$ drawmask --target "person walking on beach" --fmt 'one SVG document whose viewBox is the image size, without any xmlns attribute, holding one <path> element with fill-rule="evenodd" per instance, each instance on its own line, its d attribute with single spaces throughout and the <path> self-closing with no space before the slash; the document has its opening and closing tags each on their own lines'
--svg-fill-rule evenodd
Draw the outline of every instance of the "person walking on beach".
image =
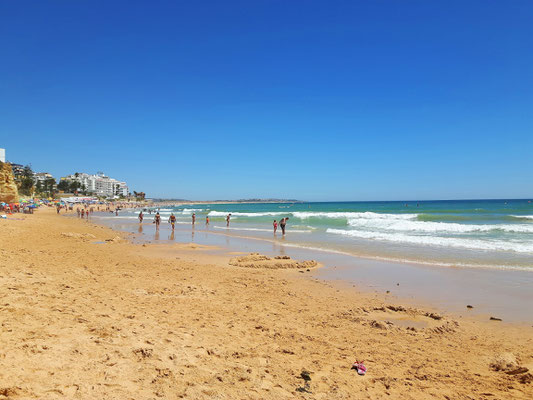
<svg viewBox="0 0 533 400">
<path fill-rule="evenodd" d="M 139 217 L 139 223 L 142 223 L 143 222 L 143 218 L 144 216 L 142 210 L 139 214 L 138 219 Z"/>
<path fill-rule="evenodd" d="M 280 226 L 282 231 L 282 235 L 285 235 L 285 232 L 286 224 L 289 219 L 289 217 L 285 217 L 280 220 L 279 225 Z"/>
<path fill-rule="evenodd" d="M 230 224 L 231 213 L 229 213 L 226 218 L 227 226 L 228 228 Z"/>
<path fill-rule="evenodd" d="M 156 230 L 159 230 L 159 227 L 161 220 L 159 212 L 157 212 L 154 218 L 154 222 L 156 225 Z"/>
<path fill-rule="evenodd" d="M 194 212 L 192 215 L 192 225 L 195 225 L 195 221 L 196 217 Z"/>
<path fill-rule="evenodd" d="M 209 225 L 209 216 L 206 216 L 206 227 L 210 226 Z"/>
<path fill-rule="evenodd" d="M 81 218 L 83 219 L 85 215 L 85 211 L 83 208 L 81 211 Z"/>
<path fill-rule="evenodd" d="M 80 209 L 78 208 L 76 209 L 78 218 L 80 218 Z"/>
<path fill-rule="evenodd" d="M 277 230 L 278 224 L 276 220 L 274 220 L 273 225 L 274 235 L 275 235 Z"/>
<path fill-rule="evenodd" d="M 169 223 L 171 223 L 172 228 L 173 232 L 175 228 L 176 218 L 173 213 L 172 213 L 169 218 Z"/>
</svg>

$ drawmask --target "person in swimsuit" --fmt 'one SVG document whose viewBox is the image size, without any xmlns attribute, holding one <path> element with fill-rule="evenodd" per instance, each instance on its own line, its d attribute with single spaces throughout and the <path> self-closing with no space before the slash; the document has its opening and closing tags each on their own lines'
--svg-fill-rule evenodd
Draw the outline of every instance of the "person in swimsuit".
<svg viewBox="0 0 533 400">
<path fill-rule="evenodd" d="M 172 213 L 169 218 L 169 223 L 171 223 L 172 229 L 173 231 L 175 228 L 176 218 L 173 213 Z"/>
<path fill-rule="evenodd" d="M 227 226 L 228 227 L 229 227 L 231 215 L 231 214 L 232 213 L 228 214 L 226 218 Z"/>
<path fill-rule="evenodd" d="M 161 222 L 161 218 L 159 212 L 157 212 L 154 218 L 154 222 L 156 225 L 156 230 L 160 229 L 159 228 L 160 222 Z"/>
<path fill-rule="evenodd" d="M 209 226 L 209 218 L 210 217 L 206 216 L 206 226 Z"/>
<path fill-rule="evenodd" d="M 289 217 L 285 217 L 280 220 L 279 226 L 280 226 L 282 231 L 282 235 L 285 235 L 285 232 L 286 224 L 289 219 Z"/>
<path fill-rule="evenodd" d="M 83 208 L 81 211 L 81 218 L 83 219 L 85 215 L 85 211 Z"/>
<path fill-rule="evenodd" d="M 192 225 L 196 224 L 195 223 L 195 221 L 196 217 L 194 212 L 192 215 Z"/>
<path fill-rule="evenodd" d="M 274 233 L 275 235 L 277 230 L 278 224 L 276 220 L 275 221 L 274 219 L 273 226 Z"/>
</svg>

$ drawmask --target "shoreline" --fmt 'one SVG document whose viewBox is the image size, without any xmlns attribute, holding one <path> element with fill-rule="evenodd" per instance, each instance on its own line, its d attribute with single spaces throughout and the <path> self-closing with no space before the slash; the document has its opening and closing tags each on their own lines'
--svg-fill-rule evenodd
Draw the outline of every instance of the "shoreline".
<svg viewBox="0 0 533 400">
<path fill-rule="evenodd" d="M 523 304 L 533 301 L 533 295 L 530 289 L 533 285 L 533 275 L 531 269 L 521 269 L 475 268 L 460 266 L 444 266 L 440 264 L 421 263 L 368 257 L 332 250 L 302 246 L 270 239 L 224 232 L 222 228 L 216 231 L 199 227 L 190 230 L 190 223 L 180 223 L 176 229 L 176 238 L 171 240 L 163 238 L 171 232 L 164 223 L 154 239 L 155 230 L 150 223 L 144 222 L 141 227 L 138 223 L 113 217 L 97 220 L 102 216 L 94 215 L 93 220 L 105 226 L 131 233 L 134 243 L 150 243 L 157 242 L 170 244 L 175 241 L 196 242 L 205 245 L 214 245 L 225 248 L 229 251 L 245 246 L 249 252 L 259 251 L 273 256 L 289 254 L 295 258 L 316 259 L 326 266 L 312 274 L 323 281 L 339 281 L 342 286 L 348 285 L 368 293 L 377 292 L 384 295 L 389 292 L 404 300 L 422 307 L 429 306 L 442 312 L 451 313 L 458 317 L 500 318 L 508 322 L 528 325 L 532 323 L 530 310 L 522 308 Z M 433 285 L 438 286 L 435 290 L 424 289 Z M 212 239 L 212 234 L 222 239 Z M 468 309 L 466 305 L 472 305 L 474 309 Z"/>
<path fill-rule="evenodd" d="M 3 220 L 0 233 L 3 264 L 0 280 L 5 296 L 0 312 L 3 321 L 0 342 L 4 368 L 0 375 L 8 398 L 152 398 L 156 397 L 211 398 L 217 397 L 270 399 L 293 398 L 323 399 L 350 398 L 363 390 L 367 398 L 424 398 L 428 396 L 456 398 L 531 398 L 533 389 L 528 373 L 509 375 L 490 366 L 503 354 L 513 354 L 510 362 L 533 370 L 533 337 L 531 328 L 496 322 L 484 322 L 433 313 L 430 308 L 419 309 L 382 295 L 342 289 L 330 282 L 320 282 L 296 271 L 237 267 L 227 264 L 232 255 L 226 250 L 179 243 L 169 246 L 128 243 L 123 232 L 72 218 L 58 218 L 53 210 L 44 209 L 16 220 Z M 349 368 L 354 360 L 364 360 L 369 372 L 362 378 Z M 300 375 L 303 369 L 311 372 L 310 394 L 297 390 L 305 387 Z"/>
<path fill-rule="evenodd" d="M 168 210 L 162 208 L 162 215 L 175 210 L 179 221 L 196 210 L 201 219 L 208 213 L 215 223 L 217 218 L 233 212 L 238 224 L 232 229 L 243 230 L 241 236 L 265 237 L 271 229 L 272 218 L 291 217 L 289 242 L 296 242 L 301 246 L 335 251 L 372 259 L 440 266 L 527 270 L 533 271 L 533 249 L 530 238 L 533 228 L 528 215 L 521 215 L 529 211 L 530 205 L 517 201 L 508 206 L 487 201 L 487 210 L 483 209 L 484 204 L 447 204 L 435 203 L 424 205 L 413 211 L 385 202 L 363 206 L 340 203 L 316 203 L 274 206 L 266 204 L 198 205 L 172 207 Z"/>
</svg>

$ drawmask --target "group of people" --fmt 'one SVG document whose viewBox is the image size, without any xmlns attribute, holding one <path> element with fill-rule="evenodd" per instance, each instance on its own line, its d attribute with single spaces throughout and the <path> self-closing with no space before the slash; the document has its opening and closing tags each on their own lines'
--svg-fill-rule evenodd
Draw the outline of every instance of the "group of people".
<svg viewBox="0 0 533 400">
<path fill-rule="evenodd" d="M 274 234 L 276 234 L 279 225 L 282 231 L 282 235 L 285 235 L 286 225 L 290 217 L 284 217 L 278 222 L 274 219 L 273 226 Z M 156 212 L 153 222 L 156 226 L 156 230 L 158 230 L 160 226 L 161 222 L 161 216 L 159 212 Z M 170 223 L 173 231 L 174 229 L 175 231 L 176 217 L 172 212 L 168 219 L 168 223 Z M 142 224 L 144 219 L 144 215 L 142 209 L 138 215 L 139 223 Z M 232 213 L 228 213 L 226 217 L 226 226 L 229 227 Z M 194 226 L 196 222 L 196 215 L 194 212 L 191 217 L 192 219 L 192 225 Z M 209 215 L 206 215 L 205 225 L 208 227 L 210 222 Z"/>
<path fill-rule="evenodd" d="M 85 219 L 83 218 L 89 219 L 89 215 L 93 213 L 94 212 L 94 208 L 93 207 L 89 207 L 79 208 L 79 207 L 76 209 L 78 218 Z"/>
<path fill-rule="evenodd" d="M 19 204 L 15 204 L 11 203 L 9 204 L 5 203 L 7 204 L 0 205 L 0 212 L 4 212 L 7 214 L 19 213 L 23 211 L 23 206 L 22 208 Z"/>
<path fill-rule="evenodd" d="M 282 231 L 282 235 L 285 235 L 285 231 L 287 222 L 289 219 L 289 217 L 283 217 L 279 222 L 279 227 L 280 227 Z M 276 233 L 278 227 L 278 223 L 275 219 L 273 222 L 274 235 Z"/>
</svg>

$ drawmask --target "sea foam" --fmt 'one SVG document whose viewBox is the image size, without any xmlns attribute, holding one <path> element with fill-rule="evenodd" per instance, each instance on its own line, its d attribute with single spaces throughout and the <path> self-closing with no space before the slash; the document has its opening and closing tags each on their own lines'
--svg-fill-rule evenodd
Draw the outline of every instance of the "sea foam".
<svg viewBox="0 0 533 400">
<path fill-rule="evenodd" d="M 402 231 L 432 233 L 450 233 L 448 234 L 483 232 L 498 232 L 496 231 L 523 233 L 533 233 L 533 225 L 521 224 L 465 224 L 438 222 L 433 222 L 405 220 L 377 218 L 373 219 L 349 218 L 348 225 L 355 228 L 374 229 L 389 231 Z"/>
<path fill-rule="evenodd" d="M 275 212 L 259 212 L 255 213 L 251 212 L 235 212 L 215 211 L 210 211 L 207 215 L 214 217 L 224 217 L 228 215 L 229 213 L 233 217 L 234 216 L 249 217 L 274 216 L 281 215 L 288 215 L 291 213 Z"/>
<path fill-rule="evenodd" d="M 369 239 L 420 245 L 431 245 L 445 247 L 451 247 L 478 250 L 511 251 L 522 253 L 533 253 L 533 243 L 526 243 L 507 240 L 508 241 L 470 239 L 466 238 L 443 237 L 422 235 L 411 235 L 404 233 L 393 233 L 353 230 L 336 229 L 328 228 L 326 232 L 329 233 L 347 236 L 364 239 Z"/>
</svg>

